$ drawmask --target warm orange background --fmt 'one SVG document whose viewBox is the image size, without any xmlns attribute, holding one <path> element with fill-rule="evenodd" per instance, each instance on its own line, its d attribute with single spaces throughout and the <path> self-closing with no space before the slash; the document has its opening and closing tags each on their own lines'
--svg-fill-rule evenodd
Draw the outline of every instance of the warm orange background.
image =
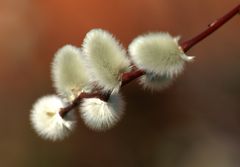
<svg viewBox="0 0 240 167">
<path fill-rule="evenodd" d="M 209 23 L 235 6 L 240 1 L 228 0 L 224 1 L 214 0 L 181 1 L 165 0 L 87 0 L 0 0 L 0 7 L 0 133 L 0 167 L 73 167 L 77 166 L 88 167 L 188 167 L 238 167 L 240 163 L 240 71 L 240 18 L 235 18 L 207 39 L 193 48 L 188 54 L 196 56 L 195 62 L 189 64 L 184 72 L 169 89 L 159 93 L 150 93 L 140 88 L 135 82 L 126 87 L 123 91 L 127 104 L 125 116 L 118 126 L 105 133 L 99 133 L 89 130 L 80 119 L 77 127 L 72 136 L 62 142 L 54 143 L 40 139 L 31 128 L 29 121 L 29 110 L 36 99 L 42 95 L 54 93 L 51 83 L 50 74 L 50 65 L 54 52 L 64 44 L 69 43 L 80 46 L 87 31 L 93 28 L 101 28 L 106 29 L 116 35 L 126 48 L 136 35 L 151 31 L 168 31 L 174 35 L 181 35 L 183 40 L 191 37 L 204 29 Z"/>
</svg>

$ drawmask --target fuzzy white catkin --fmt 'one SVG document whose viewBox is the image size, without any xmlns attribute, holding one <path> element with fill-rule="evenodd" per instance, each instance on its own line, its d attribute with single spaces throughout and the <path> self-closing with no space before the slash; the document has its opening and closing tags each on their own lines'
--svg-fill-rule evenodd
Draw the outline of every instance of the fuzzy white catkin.
<svg viewBox="0 0 240 167">
<path fill-rule="evenodd" d="M 83 50 L 86 55 L 92 76 L 93 80 L 97 82 L 97 84 L 105 90 L 108 91 L 116 88 L 120 85 L 120 81 L 119 81 L 121 73 L 126 71 L 130 69 L 129 68 L 130 63 L 127 57 L 126 56 L 126 52 L 116 39 L 108 32 L 100 29 L 94 29 L 87 33 L 83 43 Z"/>
<path fill-rule="evenodd" d="M 74 99 L 80 94 L 82 90 L 87 88 L 89 83 L 89 78 L 85 64 L 84 57 L 80 49 L 74 46 L 70 45 L 65 45 L 65 46 L 59 49 L 56 53 L 53 60 L 52 67 L 52 77 L 54 85 L 58 94 L 63 97 L 68 101 L 72 101 Z"/>
<path fill-rule="evenodd" d="M 155 73 L 159 75 L 168 75 L 170 76 L 177 75 L 183 71 L 185 62 L 187 61 L 191 61 L 194 57 L 189 57 L 185 55 L 178 43 L 179 37 L 173 37 L 167 33 L 163 33 L 161 32 L 159 33 L 151 33 L 144 35 L 138 37 L 133 40 L 129 46 L 129 53 L 137 67 L 143 69 L 147 72 L 152 73 L 150 72 Z"/>
<path fill-rule="evenodd" d="M 122 117 L 125 103 L 124 102 L 122 98 L 119 94 L 114 94 L 112 95 L 111 95 L 108 101 L 108 102 L 103 101 L 97 98 L 90 98 L 84 99 L 80 107 L 81 116 L 83 119 L 86 125 L 90 128 L 97 131 L 104 131 L 113 127 Z"/>
<path fill-rule="evenodd" d="M 151 73 L 146 73 L 146 74 L 140 77 L 140 83 L 143 87 L 152 91 L 158 90 L 159 91 L 164 89 L 171 85 L 174 79 L 175 78 L 165 75 L 158 75 Z"/>
<path fill-rule="evenodd" d="M 62 118 L 59 114 L 60 109 L 64 107 L 64 103 L 62 101 L 58 96 L 53 95 L 49 95 L 41 98 L 37 100 L 32 109 L 30 113 L 30 120 L 33 127 L 37 134 L 43 138 L 46 139 L 53 140 L 51 141 L 61 140 L 68 136 L 73 129 L 75 124 L 75 119 L 73 113 L 70 112 Z"/>
</svg>

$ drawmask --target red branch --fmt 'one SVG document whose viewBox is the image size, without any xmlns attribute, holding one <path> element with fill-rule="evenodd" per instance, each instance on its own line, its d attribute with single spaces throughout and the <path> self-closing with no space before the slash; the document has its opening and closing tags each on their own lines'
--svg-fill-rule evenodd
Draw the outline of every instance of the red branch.
<svg viewBox="0 0 240 167">
<path fill-rule="evenodd" d="M 240 4 L 227 13 L 222 17 L 209 24 L 208 28 L 202 32 L 191 39 L 183 42 L 180 45 L 184 52 L 186 52 L 202 40 L 207 37 L 212 33 L 214 32 L 236 15 L 239 13 L 240 13 Z M 81 93 L 71 104 L 66 107 L 61 109 L 59 113 L 63 118 L 68 112 L 76 107 L 80 104 L 82 99 L 87 98 L 91 98 L 95 97 L 101 99 L 105 101 L 109 98 L 110 94 L 110 93 L 103 94 L 100 92 L 96 92 L 92 93 Z M 145 72 L 139 69 L 135 68 L 131 72 L 123 73 L 122 76 L 122 83 L 121 87 L 125 86 L 126 85 L 132 81 L 145 74 Z"/>
<path fill-rule="evenodd" d="M 181 46 L 184 52 L 186 52 L 191 48 L 202 40 L 207 37 L 212 33 L 214 32 L 224 24 L 227 22 L 237 14 L 239 13 L 240 15 L 240 4 L 227 13 L 222 17 L 216 20 L 207 26 L 209 27 L 201 33 L 191 39 L 186 41 L 182 43 L 181 42 Z"/>
</svg>

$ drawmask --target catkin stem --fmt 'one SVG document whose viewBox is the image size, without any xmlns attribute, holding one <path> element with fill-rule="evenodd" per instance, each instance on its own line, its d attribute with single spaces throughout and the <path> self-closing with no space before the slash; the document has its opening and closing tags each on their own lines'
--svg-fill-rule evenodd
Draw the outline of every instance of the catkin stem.
<svg viewBox="0 0 240 167">
<path fill-rule="evenodd" d="M 240 4 L 238 4 L 238 5 L 223 16 L 215 21 L 208 25 L 207 29 L 206 29 L 200 33 L 189 40 L 182 42 L 180 45 L 183 51 L 186 52 L 201 41 L 210 35 L 231 19 L 236 15 L 240 13 Z M 98 98 L 102 100 L 107 101 L 111 93 L 103 94 L 100 92 L 95 92 L 93 93 L 81 93 L 71 104 L 66 107 L 61 109 L 59 113 L 63 118 L 69 111 L 70 111 L 76 107 L 80 104 L 82 99 L 87 98 L 94 98 L 92 97 Z M 142 70 L 135 68 L 134 69 L 134 70 L 129 72 L 123 73 L 122 76 L 122 83 L 121 87 L 122 87 L 126 85 L 132 81 L 145 74 L 146 73 Z"/>
</svg>

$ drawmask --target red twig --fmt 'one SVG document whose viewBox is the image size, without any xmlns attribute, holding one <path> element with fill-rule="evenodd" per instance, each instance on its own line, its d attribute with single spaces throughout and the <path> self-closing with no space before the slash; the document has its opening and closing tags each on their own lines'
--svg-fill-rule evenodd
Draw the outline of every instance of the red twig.
<svg viewBox="0 0 240 167">
<path fill-rule="evenodd" d="M 191 39 L 183 42 L 180 45 L 184 52 L 186 52 L 202 40 L 207 37 L 212 33 L 214 32 L 236 15 L 239 13 L 240 13 L 240 4 L 234 8 L 223 16 L 210 24 L 209 25 L 207 29 L 202 32 Z M 87 98 L 92 98 L 94 97 L 99 98 L 106 101 L 109 98 L 110 94 L 110 93 L 103 94 L 100 92 L 96 92 L 92 93 L 81 93 L 71 104 L 66 107 L 61 109 L 59 113 L 63 118 L 69 111 L 73 109 L 79 105 L 82 99 Z M 145 72 L 139 69 L 136 69 L 136 67 L 133 71 L 125 73 L 122 74 L 122 83 L 121 87 L 125 86 L 126 85 L 130 82 L 145 74 Z"/>
<path fill-rule="evenodd" d="M 207 37 L 212 33 L 214 32 L 224 24 L 230 20 L 232 18 L 239 13 L 240 13 L 240 4 L 227 13 L 222 17 L 216 20 L 207 26 L 209 27 L 201 33 L 191 39 L 186 41 L 180 44 L 185 53 L 186 52 L 192 47 L 198 43 L 202 40 Z"/>
<path fill-rule="evenodd" d="M 108 99 L 109 95 L 109 93 L 103 94 L 98 92 L 90 93 L 84 93 L 84 92 L 80 94 L 71 104 L 64 108 L 60 109 L 60 110 L 59 114 L 63 117 L 71 110 L 78 106 L 80 103 L 82 99 L 87 98 L 94 98 L 92 97 L 98 98 L 105 101 Z"/>
</svg>

